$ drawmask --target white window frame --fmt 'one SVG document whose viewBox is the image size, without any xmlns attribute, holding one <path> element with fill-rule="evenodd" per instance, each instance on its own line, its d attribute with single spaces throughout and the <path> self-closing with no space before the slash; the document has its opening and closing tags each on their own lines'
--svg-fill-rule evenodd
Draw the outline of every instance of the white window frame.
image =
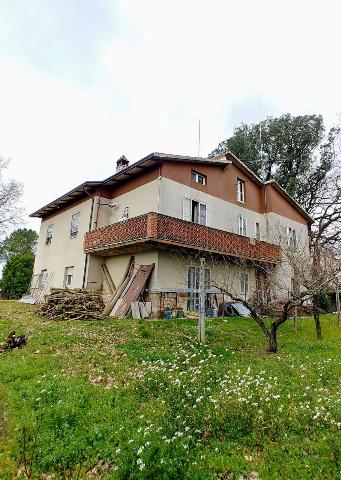
<svg viewBox="0 0 341 480">
<path fill-rule="evenodd" d="M 199 284 L 200 270 L 200 266 L 194 265 L 187 265 L 187 291 L 188 289 L 187 298 L 187 311 L 198 311 L 199 301 Z M 211 268 L 205 266 L 205 308 L 209 308 L 209 300 L 208 291 L 211 285 Z M 190 285 L 189 276 L 190 278 L 190 270 L 194 271 L 193 278 L 194 276 L 194 281 L 195 285 L 193 286 Z"/>
<path fill-rule="evenodd" d="M 296 231 L 295 229 L 291 227 L 287 227 L 287 243 L 288 247 L 292 248 L 296 248 L 297 244 L 297 240 Z"/>
<path fill-rule="evenodd" d="M 78 212 L 73 214 L 72 214 L 71 218 L 70 231 L 70 239 L 76 238 L 78 236 L 80 221 L 80 212 Z"/>
<path fill-rule="evenodd" d="M 195 199 L 184 197 L 183 200 L 183 220 L 189 221 L 189 222 L 207 226 L 207 213 L 208 209 L 207 208 L 207 204 Z M 197 202 L 199 210 L 198 218 L 198 222 L 196 222 L 192 220 L 193 216 L 193 202 Z M 203 208 L 205 211 L 205 223 L 201 223 L 202 213 Z M 189 204 L 187 203 L 190 202 Z"/>
<path fill-rule="evenodd" d="M 238 220 L 238 234 L 242 236 L 247 236 L 247 217 L 243 216 L 244 215 L 239 215 Z"/>
<path fill-rule="evenodd" d="M 198 183 L 202 185 L 206 185 L 206 177 L 205 175 L 193 170 L 192 169 L 191 177 L 192 181 Z M 202 181 L 199 180 L 202 179 Z"/>
<path fill-rule="evenodd" d="M 74 274 L 74 266 L 67 266 L 66 268 L 65 266 L 64 281 L 64 287 L 68 287 L 72 286 Z"/>
<path fill-rule="evenodd" d="M 239 178 L 237 178 L 237 201 L 243 203 L 245 203 L 245 181 Z"/>
<path fill-rule="evenodd" d="M 45 242 L 45 245 L 51 245 L 52 241 L 54 225 L 52 224 L 51 224 L 47 226 Z"/>
<path fill-rule="evenodd" d="M 125 207 L 121 217 L 120 220 L 120 221 L 124 221 L 128 219 L 129 219 L 129 207 Z"/>
<path fill-rule="evenodd" d="M 240 293 L 246 297 L 249 293 L 249 273 L 247 272 L 240 272 Z"/>
<path fill-rule="evenodd" d="M 255 235 L 254 237 L 256 240 L 260 240 L 261 238 L 260 226 L 260 222 L 259 221 L 255 221 Z"/>
</svg>

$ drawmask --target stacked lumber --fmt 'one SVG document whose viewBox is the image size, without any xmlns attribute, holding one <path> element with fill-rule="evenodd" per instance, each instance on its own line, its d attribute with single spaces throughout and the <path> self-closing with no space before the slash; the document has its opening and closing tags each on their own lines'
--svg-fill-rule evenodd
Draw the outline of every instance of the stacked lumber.
<svg viewBox="0 0 341 480">
<path fill-rule="evenodd" d="M 76 320 L 83 319 L 97 319 L 102 318 L 102 313 L 104 306 L 100 293 L 77 289 L 73 289 L 73 290 L 65 288 L 66 289 L 52 289 L 50 294 L 45 296 L 45 300 L 42 306 L 41 313 L 49 319 L 52 320 L 72 319 Z"/>
</svg>

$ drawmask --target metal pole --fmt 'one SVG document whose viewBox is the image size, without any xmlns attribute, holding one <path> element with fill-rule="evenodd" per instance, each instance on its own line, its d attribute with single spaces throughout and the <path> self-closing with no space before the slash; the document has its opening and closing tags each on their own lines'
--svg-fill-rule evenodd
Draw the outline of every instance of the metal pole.
<svg viewBox="0 0 341 480">
<path fill-rule="evenodd" d="M 336 300 L 337 314 L 337 318 L 338 326 L 341 326 L 341 316 L 340 299 L 339 282 L 337 278 L 336 283 Z"/>
<path fill-rule="evenodd" d="M 200 257 L 200 263 L 199 286 L 199 307 L 198 330 L 198 341 L 201 343 L 205 343 L 205 259 Z"/>
</svg>

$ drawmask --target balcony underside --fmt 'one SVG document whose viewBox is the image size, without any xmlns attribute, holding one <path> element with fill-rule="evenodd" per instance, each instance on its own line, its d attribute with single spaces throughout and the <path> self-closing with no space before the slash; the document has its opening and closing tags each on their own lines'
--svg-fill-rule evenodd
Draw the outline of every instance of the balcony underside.
<svg viewBox="0 0 341 480">
<path fill-rule="evenodd" d="M 148 214 L 137 217 L 89 232 L 85 236 L 83 252 L 101 256 L 112 256 L 138 252 L 150 249 L 185 249 L 192 252 L 204 252 L 233 257 L 239 257 L 253 261 L 271 263 L 278 263 L 281 259 L 281 252 L 280 247 L 266 242 L 252 240 L 246 237 L 181 220 L 152 212 Z"/>
</svg>

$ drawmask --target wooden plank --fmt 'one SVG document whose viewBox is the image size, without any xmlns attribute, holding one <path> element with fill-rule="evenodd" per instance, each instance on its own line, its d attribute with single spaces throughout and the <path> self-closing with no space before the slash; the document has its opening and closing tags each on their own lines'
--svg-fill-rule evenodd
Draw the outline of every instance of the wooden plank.
<svg viewBox="0 0 341 480">
<path fill-rule="evenodd" d="M 112 311 L 109 315 L 109 316 L 114 317 L 116 317 L 116 312 L 118 308 L 119 308 L 122 303 L 122 299 L 120 299 L 122 298 L 118 299 L 115 305 L 112 310 Z"/>
<path fill-rule="evenodd" d="M 104 264 L 105 265 L 101 265 L 101 268 L 105 279 L 109 287 L 110 293 L 114 293 L 116 290 L 116 288 L 109 271 L 106 265 Z"/>
<path fill-rule="evenodd" d="M 141 317 L 140 313 L 139 302 L 135 301 L 136 302 L 131 302 L 132 317 L 135 319 L 140 319 Z M 144 318 L 143 316 L 142 318 Z"/>
<path fill-rule="evenodd" d="M 148 318 L 149 315 L 146 307 L 145 306 L 144 302 L 138 302 L 139 306 L 139 309 L 141 313 L 141 318 Z"/>
<path fill-rule="evenodd" d="M 115 312 L 115 317 L 120 318 L 124 318 L 127 314 L 131 306 L 131 302 L 137 301 L 144 289 L 149 277 L 154 269 L 154 264 L 149 265 L 141 265 L 135 275 L 129 287 L 121 298 L 122 298 L 122 302 Z"/>
<path fill-rule="evenodd" d="M 152 302 L 145 302 L 145 307 L 147 314 L 148 318 L 151 315 L 152 311 Z"/>
</svg>

